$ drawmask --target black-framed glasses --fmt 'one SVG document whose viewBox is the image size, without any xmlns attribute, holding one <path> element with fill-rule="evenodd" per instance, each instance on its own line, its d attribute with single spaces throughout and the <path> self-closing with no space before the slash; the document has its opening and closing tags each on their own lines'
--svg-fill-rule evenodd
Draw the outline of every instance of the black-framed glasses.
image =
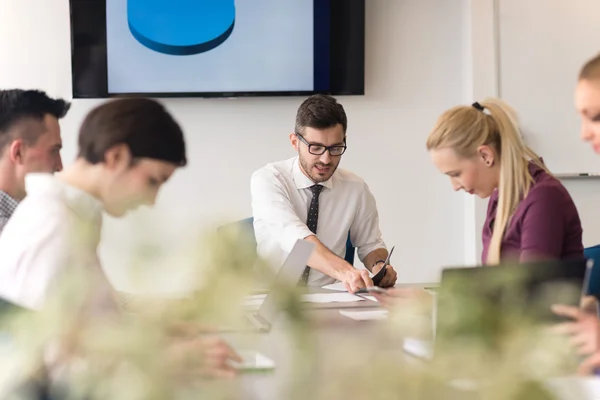
<svg viewBox="0 0 600 400">
<path fill-rule="evenodd" d="M 347 147 L 345 144 L 343 145 L 326 146 L 319 144 L 312 144 L 307 141 L 301 134 L 295 133 L 299 140 L 305 144 L 308 148 L 309 153 L 315 155 L 322 155 L 328 150 L 331 156 L 341 156 L 346 151 Z M 345 143 L 346 138 L 343 142 Z"/>
</svg>

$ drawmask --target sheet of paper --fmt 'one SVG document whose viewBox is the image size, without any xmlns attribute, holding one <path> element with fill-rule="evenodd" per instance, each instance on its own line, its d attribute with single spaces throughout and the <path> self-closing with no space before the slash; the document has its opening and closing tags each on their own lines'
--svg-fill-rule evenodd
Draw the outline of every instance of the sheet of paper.
<svg viewBox="0 0 600 400">
<path fill-rule="evenodd" d="M 302 296 L 302 301 L 312 303 L 326 303 L 345 302 L 349 302 L 364 301 L 365 299 L 355 295 L 348 293 L 319 293 L 315 294 L 307 294 Z"/>
<path fill-rule="evenodd" d="M 336 283 L 324 286 L 323 285 L 323 289 L 333 290 L 338 291 L 347 292 L 346 288 L 345 287 L 342 282 L 336 282 Z"/>
<path fill-rule="evenodd" d="M 388 311 L 379 309 L 377 310 L 351 311 L 339 311 L 341 315 L 345 316 L 358 321 L 375 320 L 382 320 L 388 318 Z"/>
<path fill-rule="evenodd" d="M 327 289 L 337 291 L 343 292 L 347 292 L 345 287 L 344 287 L 343 283 L 339 282 L 337 282 L 337 283 L 324 286 L 323 285 L 323 289 Z M 368 300 L 377 301 L 377 299 L 373 296 L 367 296 L 363 295 L 362 297 L 368 299 Z"/>
<path fill-rule="evenodd" d="M 363 301 L 366 299 L 349 293 L 318 293 L 316 294 L 309 294 L 303 295 L 301 301 L 309 303 L 324 303 L 347 302 L 352 302 Z M 248 307 L 259 307 L 263 303 L 266 296 L 265 294 L 246 296 L 243 302 L 243 306 Z"/>
</svg>

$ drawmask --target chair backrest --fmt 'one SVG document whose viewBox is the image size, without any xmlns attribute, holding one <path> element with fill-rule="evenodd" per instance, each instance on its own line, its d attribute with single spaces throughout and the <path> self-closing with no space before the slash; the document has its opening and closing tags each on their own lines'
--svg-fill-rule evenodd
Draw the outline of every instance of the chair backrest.
<svg viewBox="0 0 600 400">
<path fill-rule="evenodd" d="M 256 241 L 254 233 L 253 221 L 253 217 L 249 217 L 251 218 L 246 218 L 220 228 L 225 228 L 228 226 L 235 226 L 249 233 L 248 237 L 251 238 L 248 240 L 253 240 L 254 247 L 256 247 Z M 348 233 L 347 241 L 346 246 L 345 260 L 352 265 L 354 264 L 355 253 L 355 249 L 351 242 L 350 237 L 350 233 Z"/>
<path fill-rule="evenodd" d="M 350 233 L 348 233 L 348 236 L 346 244 L 346 248 L 345 259 L 349 264 L 353 265 L 354 263 L 355 253 L 355 249 L 351 241 L 350 237 Z"/>
<path fill-rule="evenodd" d="M 590 259 L 594 262 L 590 276 L 588 286 L 586 290 L 586 294 L 598 298 L 600 301 L 600 244 L 595 246 L 589 247 L 584 249 L 584 256 L 586 259 Z"/>
<path fill-rule="evenodd" d="M 239 234 L 240 232 L 249 243 L 246 244 L 251 245 L 256 249 L 256 242 L 253 225 L 253 218 L 247 218 L 241 220 L 224 225 L 219 227 L 218 230 L 220 232 L 224 232 L 233 231 Z"/>
</svg>

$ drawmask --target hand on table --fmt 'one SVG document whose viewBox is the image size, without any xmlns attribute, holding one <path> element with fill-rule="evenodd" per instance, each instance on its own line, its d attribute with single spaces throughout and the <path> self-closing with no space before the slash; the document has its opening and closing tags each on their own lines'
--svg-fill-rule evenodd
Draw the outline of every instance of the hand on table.
<svg viewBox="0 0 600 400">
<path fill-rule="evenodd" d="M 587 295 L 582 297 L 580 305 L 580 308 L 585 311 L 591 313 L 598 315 L 599 313 L 598 304 L 598 300 L 593 296 L 592 296 Z"/>
<path fill-rule="evenodd" d="M 173 368 L 170 369 L 179 377 L 192 380 L 199 377 L 218 378 L 231 378 L 237 376 L 237 370 L 231 365 L 231 361 L 241 362 L 242 360 L 238 354 L 221 338 L 214 336 L 197 336 L 196 338 L 185 340 L 176 340 L 168 347 L 168 359 Z"/>
<path fill-rule="evenodd" d="M 595 315 L 587 312 L 577 307 L 561 305 L 554 305 L 552 309 L 554 313 L 560 316 L 569 318 L 573 321 L 563 322 L 553 328 L 558 333 L 566 334 L 571 337 L 570 342 L 575 347 L 579 354 L 584 355 L 589 355 L 599 350 L 600 326 L 600 319 Z"/>
<path fill-rule="evenodd" d="M 599 344 L 600 336 L 600 319 L 594 314 L 585 311 L 577 307 L 561 305 L 556 305 L 552 307 L 554 313 L 560 316 L 571 318 L 572 321 L 561 323 L 554 327 L 555 332 L 565 334 L 570 336 L 570 343 L 580 355 L 589 356 L 579 365 L 578 373 L 584 375 L 589 375 L 594 373 L 600 366 L 600 348 Z"/>
<path fill-rule="evenodd" d="M 372 281 L 367 270 L 360 270 L 352 268 L 345 272 L 342 276 L 341 282 L 343 283 L 347 291 L 351 293 L 355 293 L 357 291 L 362 288 L 370 287 L 374 286 Z"/>
<path fill-rule="evenodd" d="M 379 285 L 380 287 L 385 288 L 394 286 L 396 282 L 397 278 L 397 273 L 391 265 L 387 265 L 385 275 Z M 372 272 L 375 276 L 382 268 L 384 264 L 383 263 L 379 263 L 372 267 Z"/>
</svg>

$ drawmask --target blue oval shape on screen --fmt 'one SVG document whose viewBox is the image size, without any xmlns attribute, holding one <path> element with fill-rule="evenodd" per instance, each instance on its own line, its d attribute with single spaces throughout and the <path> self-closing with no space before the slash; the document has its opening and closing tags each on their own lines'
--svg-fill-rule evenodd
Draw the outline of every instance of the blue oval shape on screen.
<svg viewBox="0 0 600 400">
<path fill-rule="evenodd" d="M 235 0 L 127 0 L 127 8 L 129 29 L 139 43 L 155 51 L 166 54 L 175 55 L 191 55 L 201 53 L 213 49 L 226 41 L 234 29 L 235 19 Z"/>
</svg>

